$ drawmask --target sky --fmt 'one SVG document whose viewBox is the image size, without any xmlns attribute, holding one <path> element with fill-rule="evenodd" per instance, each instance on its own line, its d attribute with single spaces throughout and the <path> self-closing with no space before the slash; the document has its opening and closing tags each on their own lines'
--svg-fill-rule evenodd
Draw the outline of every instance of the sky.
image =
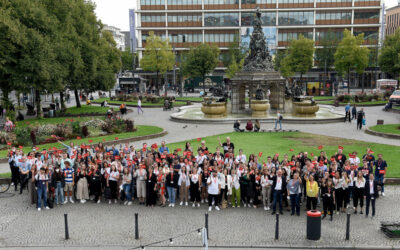
<svg viewBox="0 0 400 250">
<path fill-rule="evenodd" d="M 136 9 L 137 5 L 136 4 L 136 0 L 92 0 L 96 5 L 96 13 L 98 17 L 102 22 L 104 24 L 110 25 L 119 28 L 123 31 L 129 31 L 129 9 Z M 388 8 L 392 7 L 398 4 L 398 0 L 384 0 L 387 9 Z"/>
</svg>

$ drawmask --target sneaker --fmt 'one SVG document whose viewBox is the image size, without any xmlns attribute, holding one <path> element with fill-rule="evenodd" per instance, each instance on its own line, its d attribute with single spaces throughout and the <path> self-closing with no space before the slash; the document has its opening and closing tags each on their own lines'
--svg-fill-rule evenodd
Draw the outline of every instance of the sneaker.
<svg viewBox="0 0 400 250">
<path fill-rule="evenodd" d="M 68 202 L 68 199 L 64 199 L 66 200 L 62 203 L 65 204 Z"/>
<path fill-rule="evenodd" d="M 50 209 L 47 205 L 46 208 L 46 210 L 49 210 Z"/>
<path fill-rule="evenodd" d="M 172 207 L 176 206 L 174 205 L 176 204 L 172 204 Z"/>
<path fill-rule="evenodd" d="M 192 207 L 195 207 L 195 204 L 194 201 Z"/>
<path fill-rule="evenodd" d="M 111 204 L 111 200 L 109 200 L 109 204 Z"/>
<path fill-rule="evenodd" d="M 185 206 L 188 206 L 188 202 L 185 202 Z"/>
<path fill-rule="evenodd" d="M 232 205 L 232 208 L 235 208 L 235 205 Z"/>
<path fill-rule="evenodd" d="M 271 208 L 267 206 L 267 211 L 271 210 L 269 209 Z"/>
<path fill-rule="evenodd" d="M 212 206 L 209 206 L 209 207 L 208 211 L 212 211 Z"/>
<path fill-rule="evenodd" d="M 86 203 L 86 200 L 82 199 L 80 202 L 83 204 Z"/>
<path fill-rule="evenodd" d="M 38 211 L 41 211 L 41 208 L 38 208 Z"/>
<path fill-rule="evenodd" d="M 208 199 L 205 199 L 205 202 L 208 203 Z"/>
<path fill-rule="evenodd" d="M 200 203 L 198 203 L 198 207 L 200 207 Z"/>
<path fill-rule="evenodd" d="M 384 192 L 383 191 L 381 195 L 384 196 L 385 196 Z"/>
<path fill-rule="evenodd" d="M 244 207 L 248 206 L 246 205 L 248 204 L 244 203 Z"/>
<path fill-rule="evenodd" d="M 169 207 L 172 207 L 172 204 L 170 202 Z"/>
<path fill-rule="evenodd" d="M 117 204 L 118 201 L 117 200 L 116 198 L 114 203 Z"/>
<path fill-rule="evenodd" d="M 220 211 L 220 208 L 217 206 L 214 208 L 218 211 Z"/>
<path fill-rule="evenodd" d="M 267 211 L 267 207 L 265 206 L 264 205 L 264 210 Z"/>
<path fill-rule="evenodd" d="M 183 201 L 181 201 L 180 204 L 181 207 L 183 205 Z"/>
<path fill-rule="evenodd" d="M 203 200 L 202 198 L 201 203 L 204 203 L 204 199 Z"/>
<path fill-rule="evenodd" d="M 74 203 L 73 199 L 71 198 L 70 197 L 70 202 L 73 203 Z"/>
<path fill-rule="evenodd" d="M 127 205 L 128 203 L 128 201 L 126 201 L 125 200 L 124 205 Z"/>
<path fill-rule="evenodd" d="M 101 200 L 99 199 L 97 202 L 97 204 L 100 204 Z"/>
<path fill-rule="evenodd" d="M 132 201 L 130 201 L 126 204 L 129 206 L 132 205 Z"/>
</svg>

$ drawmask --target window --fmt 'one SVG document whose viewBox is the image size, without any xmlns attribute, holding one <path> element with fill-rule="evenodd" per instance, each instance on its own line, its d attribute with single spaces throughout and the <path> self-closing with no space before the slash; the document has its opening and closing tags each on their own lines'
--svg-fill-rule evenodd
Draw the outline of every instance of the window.
<svg viewBox="0 0 400 250">
<path fill-rule="evenodd" d="M 224 26 L 238 26 L 239 21 L 238 20 L 238 13 L 205 13 L 204 16 L 204 20 L 205 26 L 211 27 Z"/>
</svg>

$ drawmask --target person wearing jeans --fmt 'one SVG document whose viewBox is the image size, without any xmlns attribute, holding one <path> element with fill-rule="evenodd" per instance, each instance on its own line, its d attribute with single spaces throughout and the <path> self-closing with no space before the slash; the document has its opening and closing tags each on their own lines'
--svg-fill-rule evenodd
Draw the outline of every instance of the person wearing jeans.
<svg viewBox="0 0 400 250">
<path fill-rule="evenodd" d="M 132 176 L 128 168 L 124 168 L 123 170 L 123 174 L 122 178 L 123 188 L 125 195 L 126 199 L 124 203 L 124 205 L 130 205 L 132 204 L 131 197 L 131 190 Z"/>
<path fill-rule="evenodd" d="M 179 176 L 177 172 L 174 171 L 174 167 L 173 169 L 171 166 L 169 174 L 166 177 L 165 185 L 166 185 L 169 198 L 169 203 L 170 201 L 169 207 L 174 207 L 175 205 L 176 190 L 178 185 Z"/>
<path fill-rule="evenodd" d="M 55 189 L 55 202 L 58 206 L 58 204 L 63 204 L 64 202 L 64 187 L 65 185 L 64 176 L 60 168 L 60 166 L 56 166 L 54 170 L 54 172 L 51 179 L 52 183 L 52 185 Z"/>
<path fill-rule="evenodd" d="M 290 196 L 291 210 L 291 215 L 297 214 L 297 216 L 300 216 L 300 190 L 301 178 L 300 180 L 299 175 L 297 172 L 293 175 L 293 179 L 290 180 L 287 186 L 287 192 Z"/>
<path fill-rule="evenodd" d="M 384 191 L 384 183 L 386 171 L 387 165 L 386 161 L 382 159 L 382 154 L 378 154 L 378 160 L 376 160 L 374 164 L 375 166 L 375 180 L 381 187 L 381 192 L 382 196 L 385 196 Z"/>
<path fill-rule="evenodd" d="M 278 123 L 280 127 L 280 130 L 282 130 L 282 118 L 283 118 L 281 113 L 278 111 L 277 113 L 277 117 L 275 121 L 275 129 L 274 127 L 275 131 L 277 128 Z"/>
<path fill-rule="evenodd" d="M 37 207 L 39 212 L 41 209 L 41 202 L 42 198 L 44 202 L 44 206 L 46 209 L 50 209 L 49 208 L 47 205 L 47 198 L 48 182 L 49 178 L 48 177 L 45 173 L 45 169 L 43 166 L 40 170 L 40 171 L 35 177 L 36 184 L 38 196 Z"/>
</svg>

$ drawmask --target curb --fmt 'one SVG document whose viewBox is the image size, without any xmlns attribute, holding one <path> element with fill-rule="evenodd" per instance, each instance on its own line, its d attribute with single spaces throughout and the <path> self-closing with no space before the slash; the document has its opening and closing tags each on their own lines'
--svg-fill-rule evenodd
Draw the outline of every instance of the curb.
<svg viewBox="0 0 400 250">
<path fill-rule="evenodd" d="M 103 145 L 108 146 L 114 144 L 120 144 L 130 142 L 134 142 L 144 140 L 152 139 L 162 137 L 168 134 L 168 132 L 164 130 L 163 131 L 159 133 L 141 136 L 127 138 L 116 140 L 109 141 L 103 142 L 102 141 Z M 8 162 L 8 158 L 0 158 L 0 163 L 6 163 Z M 61 150 L 65 152 L 66 152 L 67 149 L 65 148 L 61 148 L 63 149 L 58 149 L 56 150 Z M 87 144 L 85 145 L 93 146 L 97 145 L 97 143 L 93 143 L 95 144 Z"/>
<path fill-rule="evenodd" d="M 383 104 L 364 104 L 354 103 L 358 106 L 356 107 L 374 107 L 387 105 L 385 104 L 387 103 Z M 333 104 L 319 103 L 319 101 L 317 101 L 315 102 L 321 105 L 328 105 L 335 106 L 334 102 Z M 340 107 L 344 107 L 348 104 L 339 104 Z"/>
<path fill-rule="evenodd" d="M 376 136 L 378 136 L 391 139 L 399 139 L 400 141 L 400 135 L 398 134 L 394 134 L 388 133 L 378 132 L 371 130 L 368 128 L 365 131 L 365 133 Z"/>
<path fill-rule="evenodd" d="M 392 109 L 394 108 L 391 109 L 386 112 L 390 112 L 400 114 L 400 110 L 396 109 Z"/>
<path fill-rule="evenodd" d="M 163 105 L 152 105 L 150 106 L 142 105 L 142 108 L 162 108 L 165 106 Z M 185 104 L 175 104 L 172 106 L 177 107 L 186 106 L 187 104 L 187 103 Z M 112 103 L 108 103 L 109 106 L 120 106 L 121 104 Z M 127 107 L 137 107 L 137 105 L 130 104 L 126 104 Z M 90 103 L 94 104 L 101 104 L 101 102 L 97 102 L 94 101 Z"/>
</svg>

